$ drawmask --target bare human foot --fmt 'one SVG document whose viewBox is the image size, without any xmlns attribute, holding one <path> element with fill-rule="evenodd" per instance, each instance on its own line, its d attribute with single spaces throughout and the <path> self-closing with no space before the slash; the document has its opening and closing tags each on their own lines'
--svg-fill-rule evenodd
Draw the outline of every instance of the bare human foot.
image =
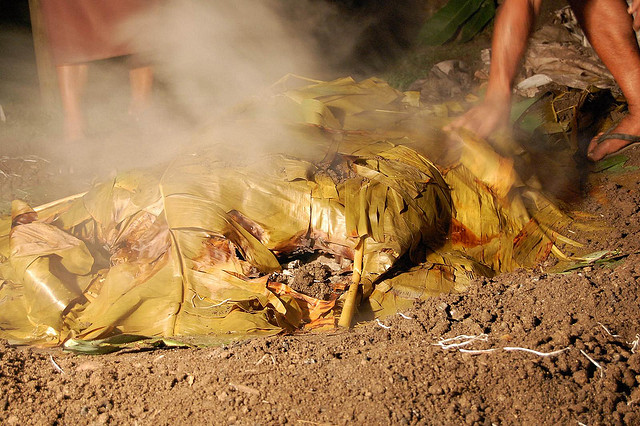
<svg viewBox="0 0 640 426">
<path fill-rule="evenodd" d="M 591 161 L 598 161 L 610 155 L 618 152 L 629 145 L 637 141 L 618 139 L 611 137 L 604 140 L 600 140 L 602 133 L 592 139 L 588 147 L 587 156 Z M 608 133 L 612 136 L 615 134 L 623 134 L 640 138 L 640 117 L 630 113 L 620 121 L 618 125 Z"/>
</svg>

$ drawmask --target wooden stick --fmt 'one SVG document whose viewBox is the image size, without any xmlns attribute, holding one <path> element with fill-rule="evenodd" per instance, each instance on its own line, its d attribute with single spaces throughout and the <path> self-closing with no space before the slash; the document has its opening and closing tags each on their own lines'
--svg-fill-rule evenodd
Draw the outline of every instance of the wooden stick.
<svg viewBox="0 0 640 426">
<path fill-rule="evenodd" d="M 356 303 L 358 290 L 361 278 L 363 263 L 365 240 L 366 237 L 362 237 L 355 249 L 352 281 L 347 292 L 344 304 L 338 324 L 341 327 L 349 328 L 351 324 L 356 308 Z"/>
<path fill-rule="evenodd" d="M 64 203 L 70 202 L 82 197 L 86 194 L 87 194 L 87 191 L 84 192 L 76 194 L 60 199 L 51 202 L 35 207 L 34 206 L 34 211 L 39 212 L 49 208 L 55 207 Z"/>
<path fill-rule="evenodd" d="M 41 8 L 41 2 L 47 0 L 29 0 L 30 15 L 36 62 L 37 71 L 40 85 L 41 98 L 44 108 L 49 111 L 56 111 L 59 104 L 58 83 L 56 69 L 50 48 L 49 41 Z"/>
</svg>

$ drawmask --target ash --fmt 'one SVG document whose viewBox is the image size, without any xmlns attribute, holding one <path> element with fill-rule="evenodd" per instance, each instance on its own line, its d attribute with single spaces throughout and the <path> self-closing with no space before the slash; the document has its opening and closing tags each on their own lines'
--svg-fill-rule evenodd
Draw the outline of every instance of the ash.
<svg viewBox="0 0 640 426">
<path fill-rule="evenodd" d="M 341 292 L 349 281 L 352 271 L 352 261 L 348 259 L 334 256 L 329 254 L 317 253 L 313 253 L 290 261 L 282 265 L 282 272 L 274 273 L 270 279 L 286 284 L 296 291 L 317 299 L 324 300 L 330 300 L 336 293 Z"/>
</svg>

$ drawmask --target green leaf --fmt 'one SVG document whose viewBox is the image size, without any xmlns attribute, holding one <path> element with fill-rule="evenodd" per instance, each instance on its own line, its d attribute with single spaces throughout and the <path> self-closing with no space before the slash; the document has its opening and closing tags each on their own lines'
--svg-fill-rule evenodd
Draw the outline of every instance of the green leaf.
<svg viewBox="0 0 640 426">
<path fill-rule="evenodd" d="M 621 253 L 617 251 L 597 251 L 583 256 L 572 258 L 568 260 L 559 262 L 548 270 L 551 273 L 565 274 L 575 270 L 595 265 L 601 265 L 613 267 L 619 264 L 624 259 L 633 253 Z"/>
<path fill-rule="evenodd" d="M 488 23 L 494 18 L 496 11 L 494 0 L 485 0 L 480 8 L 471 17 L 464 25 L 462 28 L 460 36 L 460 41 L 464 43 L 471 40 L 476 35 L 481 32 Z"/>
<path fill-rule="evenodd" d="M 593 167 L 593 172 L 597 173 L 601 172 L 614 173 L 630 172 L 638 169 L 638 167 L 634 166 L 626 166 L 626 163 L 629 159 L 629 157 L 623 154 L 618 154 L 598 161 Z"/>
<path fill-rule="evenodd" d="M 169 348 L 184 348 L 192 346 L 191 344 L 172 339 L 160 338 L 150 338 L 146 336 L 126 334 L 122 334 L 103 339 L 92 340 L 74 339 L 67 340 L 63 345 L 65 350 L 74 353 L 88 355 L 99 355 L 111 353 L 121 350 L 130 348 L 134 348 L 139 350 L 149 348 L 160 348 L 164 347 Z"/>
<path fill-rule="evenodd" d="M 484 2 L 484 0 L 450 0 L 446 5 L 439 10 L 425 23 L 420 32 L 419 39 L 422 43 L 429 45 L 440 45 L 451 39 L 459 29 L 473 14 L 477 12 Z"/>
</svg>

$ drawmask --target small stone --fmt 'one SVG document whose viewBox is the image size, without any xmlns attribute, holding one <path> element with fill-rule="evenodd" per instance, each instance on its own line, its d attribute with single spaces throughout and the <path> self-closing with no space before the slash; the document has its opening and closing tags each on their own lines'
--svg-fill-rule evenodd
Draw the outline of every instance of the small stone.
<svg viewBox="0 0 640 426">
<path fill-rule="evenodd" d="M 604 387 L 611 392 L 617 392 L 619 387 L 619 382 L 613 378 L 606 376 L 604 382 Z"/>
<path fill-rule="evenodd" d="M 100 369 L 102 366 L 98 362 L 92 361 L 87 361 L 82 363 L 81 363 L 76 367 L 76 371 L 80 372 L 83 371 L 92 371 Z"/>
<path fill-rule="evenodd" d="M 627 412 L 624 417 L 624 424 L 628 424 L 629 425 L 634 424 L 638 424 L 639 420 L 640 422 L 640 417 L 637 413 L 633 412 Z"/>
<path fill-rule="evenodd" d="M 583 413 L 587 411 L 587 408 L 582 404 L 576 404 L 572 406 L 569 408 L 573 411 L 578 414 Z"/>
<path fill-rule="evenodd" d="M 629 388 L 633 388 L 636 384 L 636 378 L 632 372 L 630 370 L 626 369 L 623 373 L 622 381 L 626 387 L 627 386 Z"/>
<path fill-rule="evenodd" d="M 640 354 L 638 353 L 637 353 L 630 356 L 627 362 L 630 369 L 637 373 L 640 373 Z"/>
<path fill-rule="evenodd" d="M 586 371 L 582 370 L 575 372 L 573 376 L 573 380 L 578 384 L 582 386 L 586 385 L 588 381 L 588 377 Z"/>
<path fill-rule="evenodd" d="M 464 313 L 457 309 L 451 309 L 450 314 L 450 316 L 453 320 L 458 321 L 462 321 L 460 320 L 464 319 Z"/>
<path fill-rule="evenodd" d="M 442 388 L 440 386 L 436 385 L 433 385 L 428 388 L 428 392 L 432 395 L 441 395 L 443 392 Z"/>
<path fill-rule="evenodd" d="M 483 311 L 479 314 L 479 320 L 483 323 L 487 323 L 492 321 L 493 317 L 493 315 L 487 310 Z"/>
</svg>

